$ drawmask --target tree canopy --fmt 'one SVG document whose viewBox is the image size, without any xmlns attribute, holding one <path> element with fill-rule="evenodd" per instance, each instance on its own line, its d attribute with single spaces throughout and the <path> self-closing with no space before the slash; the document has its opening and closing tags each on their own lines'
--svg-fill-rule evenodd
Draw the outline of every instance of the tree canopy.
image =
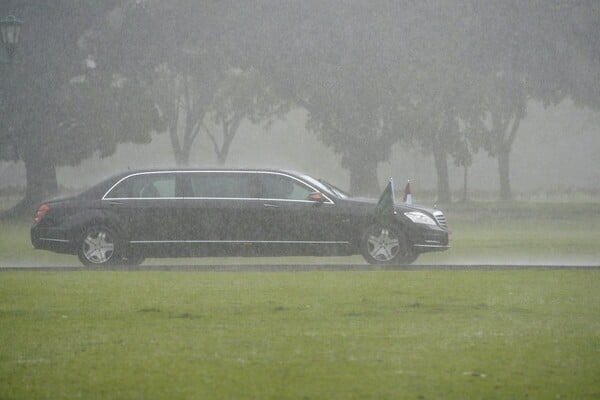
<svg viewBox="0 0 600 400">
<path fill-rule="evenodd" d="M 153 130 L 168 130 L 176 162 L 186 165 L 194 141 L 203 130 L 208 143 L 223 160 L 242 120 L 260 124 L 282 115 L 293 106 L 307 110 L 307 128 L 341 157 L 342 167 L 350 171 L 351 191 L 360 194 L 377 193 L 377 166 L 390 158 L 393 145 L 416 146 L 432 154 L 438 179 L 438 199 L 449 202 L 448 159 L 468 167 L 473 152 L 483 150 L 497 159 L 501 197 L 510 198 L 509 154 L 531 99 L 551 106 L 570 96 L 578 105 L 600 109 L 600 3 L 593 0 L 563 1 L 473 0 L 437 1 L 377 1 L 371 2 L 250 0 L 241 5 L 236 1 L 200 2 L 192 0 L 96 1 L 59 0 L 51 4 L 33 0 L 16 2 L 0 1 L 1 12 L 12 12 L 26 21 L 14 66 L 2 64 L 3 118 L 0 122 L 0 159 L 25 161 L 28 183 L 27 201 L 35 201 L 56 191 L 56 165 L 74 165 L 93 154 L 111 155 L 120 142 L 145 143 Z M 222 142 L 217 141 L 216 126 L 222 130 Z"/>
<path fill-rule="evenodd" d="M 95 153 L 105 156 L 113 153 L 118 142 L 149 142 L 151 130 L 158 127 L 159 117 L 153 103 L 145 100 L 146 92 L 133 80 L 106 69 L 106 65 L 92 60 L 81 42 L 82 38 L 104 24 L 110 11 L 114 9 L 118 1 L 84 1 L 64 0 L 49 2 L 23 0 L 11 7 L 10 2 L 2 2 L 2 10 L 16 14 L 27 23 L 22 30 L 18 51 L 12 64 L 4 64 L 3 117 L 0 129 L 0 156 L 3 160 L 22 161 L 26 164 L 27 192 L 25 198 L 13 211 L 17 213 L 28 212 L 31 206 L 46 197 L 55 195 L 57 190 L 56 167 L 76 164 Z"/>
</svg>

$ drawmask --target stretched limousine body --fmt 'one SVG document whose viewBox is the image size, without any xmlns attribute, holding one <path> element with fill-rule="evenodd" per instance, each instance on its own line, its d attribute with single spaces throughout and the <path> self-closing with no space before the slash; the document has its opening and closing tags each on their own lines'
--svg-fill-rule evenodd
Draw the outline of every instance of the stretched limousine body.
<svg viewBox="0 0 600 400">
<path fill-rule="evenodd" d="M 346 255 L 361 254 L 370 263 L 408 264 L 414 261 L 421 252 L 447 250 L 449 234 L 444 215 L 441 211 L 418 208 L 402 204 L 395 204 L 395 212 L 384 220 L 374 212 L 378 200 L 354 198 L 334 186 L 306 175 L 279 170 L 221 169 L 186 169 L 182 170 L 151 170 L 122 173 L 106 180 L 76 196 L 47 201 L 39 206 L 31 232 L 33 247 L 63 253 L 76 254 L 84 265 L 138 264 L 148 257 L 210 256 Z"/>
</svg>

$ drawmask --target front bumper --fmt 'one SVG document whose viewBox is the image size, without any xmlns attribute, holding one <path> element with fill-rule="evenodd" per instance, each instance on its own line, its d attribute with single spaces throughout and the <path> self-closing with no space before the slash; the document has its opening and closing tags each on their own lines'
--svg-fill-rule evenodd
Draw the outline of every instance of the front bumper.
<svg viewBox="0 0 600 400">
<path fill-rule="evenodd" d="M 409 233 L 409 239 L 415 252 L 420 253 L 438 251 L 444 251 L 450 248 L 450 232 L 437 226 L 424 225 L 414 224 L 414 225 Z"/>
</svg>

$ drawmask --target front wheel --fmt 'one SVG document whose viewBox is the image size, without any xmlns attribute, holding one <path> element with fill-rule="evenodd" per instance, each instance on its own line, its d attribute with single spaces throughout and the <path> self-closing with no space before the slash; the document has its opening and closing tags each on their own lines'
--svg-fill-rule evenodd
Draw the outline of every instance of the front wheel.
<svg viewBox="0 0 600 400">
<path fill-rule="evenodd" d="M 88 228 L 83 235 L 79 246 L 78 255 L 80 261 L 87 266 L 102 266 L 115 264 L 120 258 L 119 253 L 121 248 L 113 231 L 105 226 L 100 225 Z"/>
<path fill-rule="evenodd" d="M 404 233 L 395 229 L 377 224 L 369 227 L 365 232 L 362 239 L 361 248 L 362 255 L 368 263 L 373 264 L 407 265 L 415 261 L 418 256 L 410 247 L 409 243 Z"/>
</svg>

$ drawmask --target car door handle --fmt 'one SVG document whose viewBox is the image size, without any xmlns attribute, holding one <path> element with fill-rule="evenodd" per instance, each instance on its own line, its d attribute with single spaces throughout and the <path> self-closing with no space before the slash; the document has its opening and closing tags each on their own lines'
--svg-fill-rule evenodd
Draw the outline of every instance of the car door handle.
<svg viewBox="0 0 600 400">
<path fill-rule="evenodd" d="M 265 203 L 262 205 L 266 208 L 278 208 L 280 207 L 276 204 L 269 203 Z"/>
<path fill-rule="evenodd" d="M 107 202 L 112 206 L 121 205 L 123 204 L 123 202 L 115 201 L 111 201 Z"/>
</svg>

